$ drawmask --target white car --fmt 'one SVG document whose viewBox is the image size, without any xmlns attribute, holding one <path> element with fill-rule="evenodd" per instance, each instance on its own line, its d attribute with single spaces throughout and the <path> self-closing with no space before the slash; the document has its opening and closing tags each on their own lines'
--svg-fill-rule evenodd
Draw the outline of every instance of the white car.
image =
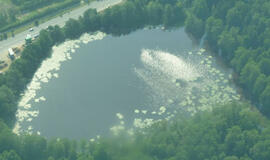
<svg viewBox="0 0 270 160">
<path fill-rule="evenodd" d="M 32 28 L 29 29 L 30 33 L 31 32 L 35 30 Z"/>
<path fill-rule="evenodd" d="M 39 37 L 39 34 L 37 34 L 35 35 L 34 36 L 35 39 Z"/>
</svg>

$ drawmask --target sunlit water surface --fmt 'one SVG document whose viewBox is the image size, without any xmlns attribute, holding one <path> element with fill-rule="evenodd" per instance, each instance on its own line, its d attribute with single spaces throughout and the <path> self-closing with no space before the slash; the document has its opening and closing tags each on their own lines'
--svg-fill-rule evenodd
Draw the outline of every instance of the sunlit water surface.
<svg viewBox="0 0 270 160">
<path fill-rule="evenodd" d="M 170 119 L 180 112 L 192 115 L 198 111 L 209 110 L 218 103 L 224 103 L 234 100 L 239 100 L 240 96 L 231 82 L 231 71 L 224 68 L 204 49 L 194 45 L 182 28 L 174 31 L 163 31 L 159 29 L 148 30 L 146 29 L 138 31 L 126 36 L 114 37 L 100 33 L 92 35 L 86 34 L 76 41 L 69 41 L 59 46 L 55 47 L 52 57 L 45 61 L 37 72 L 19 104 L 19 110 L 17 114 L 18 122 L 13 131 L 19 133 L 25 132 L 41 134 L 47 137 L 65 137 L 77 139 L 86 138 L 93 140 L 111 133 L 117 134 L 119 130 L 127 130 L 131 135 L 134 128 L 143 128 L 163 119 Z"/>
</svg>

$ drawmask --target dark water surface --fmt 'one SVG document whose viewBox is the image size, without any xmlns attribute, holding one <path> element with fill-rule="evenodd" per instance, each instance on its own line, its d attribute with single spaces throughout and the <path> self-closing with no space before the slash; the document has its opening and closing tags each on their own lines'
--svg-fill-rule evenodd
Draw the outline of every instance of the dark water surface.
<svg viewBox="0 0 270 160">
<path fill-rule="evenodd" d="M 46 97 L 46 101 L 32 104 L 34 108 L 39 110 L 39 115 L 30 122 L 24 122 L 22 126 L 25 128 L 30 125 L 33 126 L 33 132 L 40 131 L 42 136 L 51 137 L 65 137 L 77 139 L 94 137 L 97 135 L 108 135 L 111 127 L 119 123 L 119 119 L 115 116 L 118 112 L 124 115 L 124 121 L 127 128 L 133 126 L 134 118 L 139 117 L 133 110 L 147 110 L 147 114 L 141 114 L 141 117 L 145 117 L 155 110 L 159 111 L 159 107 L 163 105 L 165 106 L 176 105 L 184 100 L 175 95 L 176 93 L 183 92 L 189 93 L 189 91 L 174 85 L 182 75 L 174 75 L 174 68 L 184 66 L 182 67 L 190 66 L 184 63 L 181 66 L 171 65 L 173 57 L 169 55 L 162 54 L 158 57 L 146 53 L 146 57 L 150 55 L 153 57 L 144 61 L 142 55 L 143 49 L 158 50 L 181 56 L 183 59 L 187 58 L 188 52 L 194 50 L 195 47 L 183 28 L 171 32 L 158 29 L 150 30 L 142 30 L 131 33 L 130 35 L 118 37 L 107 36 L 103 39 L 80 45 L 80 48 L 76 49 L 76 53 L 72 55 L 72 60 L 64 62 L 59 71 L 59 78 L 53 79 L 48 83 L 42 85 L 42 89 L 38 91 L 37 95 Z M 202 59 L 190 56 L 187 61 L 197 63 Z M 183 73 L 183 79 L 187 78 L 193 88 L 197 85 L 194 80 L 191 80 Z M 191 95 L 186 101 L 188 105 L 194 106 L 196 104 L 189 101 L 196 99 Z M 157 64 L 164 64 L 159 67 L 155 66 L 155 58 L 158 59 Z M 166 69 L 171 74 L 165 75 Z M 203 83 L 208 83 L 209 76 Z M 202 74 L 201 69 L 198 73 Z M 163 92 L 164 94 L 158 93 Z"/>
</svg>

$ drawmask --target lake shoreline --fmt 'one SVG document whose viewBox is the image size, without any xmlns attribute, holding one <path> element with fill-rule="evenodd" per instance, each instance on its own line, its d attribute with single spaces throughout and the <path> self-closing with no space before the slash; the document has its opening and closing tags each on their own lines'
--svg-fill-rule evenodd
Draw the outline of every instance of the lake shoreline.
<svg viewBox="0 0 270 160">
<path fill-rule="evenodd" d="M 102 81 L 106 87 L 111 87 L 115 82 L 120 88 L 124 87 L 117 82 L 122 81 L 122 84 L 131 83 L 129 87 L 130 93 L 138 82 L 134 81 L 134 77 L 131 82 L 126 81 L 116 80 L 109 78 L 103 78 L 108 75 L 114 76 L 114 69 L 108 73 L 104 70 L 107 64 L 111 70 L 116 67 L 118 72 L 128 74 L 132 73 L 144 85 L 139 88 L 152 100 L 148 102 L 142 107 L 134 102 L 130 103 L 134 99 L 127 94 L 125 99 L 130 99 L 131 101 L 127 103 L 111 104 L 112 107 L 131 104 L 135 107 L 128 109 L 116 109 L 116 114 L 113 110 L 105 116 L 110 118 L 110 123 L 106 124 L 106 130 L 111 129 L 115 133 L 124 128 L 128 130 L 131 127 L 140 128 L 148 126 L 157 120 L 165 119 L 169 120 L 175 116 L 175 107 L 178 108 L 182 106 L 181 111 L 194 115 L 199 110 L 210 110 L 209 106 L 196 104 L 199 103 L 215 103 L 216 100 L 204 98 L 199 94 L 194 96 L 190 88 L 185 89 L 188 94 L 181 95 L 181 86 L 184 87 L 176 79 L 188 78 L 185 80 L 190 85 L 204 88 L 203 94 L 210 94 L 210 90 L 205 86 L 197 84 L 196 76 L 192 78 L 192 74 L 196 75 L 198 73 L 187 73 L 192 68 L 205 68 L 206 70 L 201 73 L 203 77 L 207 75 L 205 72 L 217 78 L 219 74 L 223 76 L 222 71 L 210 67 L 211 64 L 216 65 L 211 56 L 203 49 L 193 45 L 183 27 L 171 31 L 163 30 L 161 26 L 154 29 L 143 29 L 135 31 L 128 35 L 118 37 L 108 36 L 99 42 L 95 41 L 86 45 L 80 46 L 78 43 L 78 50 L 73 50 L 71 46 L 70 51 L 76 54 L 76 59 L 74 59 L 70 56 L 73 60 L 65 64 L 65 70 L 60 69 L 61 73 L 69 71 L 73 73 L 62 81 L 67 83 L 62 88 L 69 88 L 68 82 L 75 76 L 78 77 L 83 76 L 78 73 L 73 71 L 82 69 L 72 66 L 76 62 L 83 66 L 83 68 L 88 67 L 88 73 L 93 67 L 92 78 L 88 80 L 89 84 L 81 80 L 81 85 L 86 86 L 90 85 L 91 79 L 97 76 L 102 76 L 102 79 L 94 80 L 97 82 Z M 59 101 L 54 98 L 54 103 L 51 102 L 50 90 L 47 88 L 45 93 L 41 93 L 35 100 L 34 104 L 44 111 L 50 114 L 51 120 L 58 115 L 52 116 L 49 110 L 46 106 L 50 107 L 60 103 L 62 107 L 56 105 L 53 110 L 63 110 L 64 105 L 66 110 L 74 114 L 79 111 L 71 111 L 72 107 Z M 89 100 L 91 102 L 91 97 L 99 98 L 95 94 L 87 92 L 87 87 L 83 89 L 78 86 L 73 84 L 75 88 L 72 89 L 75 95 L 79 92 L 86 92 L 81 95 L 91 95 Z M 99 101 L 95 104 L 91 104 L 84 99 L 81 99 L 76 96 L 78 102 L 84 102 L 77 107 L 88 106 L 91 108 L 98 105 Z M 44 134 L 44 132 L 34 126 L 29 129 L 26 126 L 26 131 L 32 133 Z M 206 86 L 210 82 L 214 84 L 223 82 L 225 77 L 221 80 L 207 80 L 204 82 Z M 33 116 L 33 121 L 44 123 L 49 123 L 49 120 L 44 120 L 44 118 L 38 117 L 38 121 Z M 98 87 L 95 91 L 104 90 L 103 93 L 112 93 L 103 89 L 107 88 Z M 117 119 L 117 114 L 121 114 L 128 119 Z M 48 124 L 46 124 L 47 128 L 46 130 L 47 134 L 54 135 L 49 130 Z M 201 102 L 196 102 L 192 100 L 197 95 Z M 134 51 L 122 47 L 124 46 L 130 46 Z M 87 53 L 77 54 L 74 52 L 83 51 Z M 207 72 L 209 66 L 214 72 Z M 68 119 L 60 120 L 68 124 Z M 95 51 L 91 50 L 97 47 L 101 49 Z M 62 95 L 61 90 L 59 90 L 57 95 Z M 66 96 L 73 97 L 72 94 L 65 94 Z M 83 118 L 86 123 L 91 120 Z M 55 84 L 56 79 L 53 84 L 58 86 L 63 83 Z M 52 88 L 56 87 L 50 87 L 51 83 L 48 83 L 47 87 Z M 103 56 L 108 60 L 105 64 Z M 201 61 L 205 61 L 201 65 L 197 64 Z M 119 68 L 127 68 L 124 72 Z M 217 87 L 212 91 L 217 93 Z M 174 43 L 167 43 L 173 39 Z M 126 53 L 130 54 L 120 54 L 120 51 Z M 106 80 L 110 79 L 110 86 Z M 91 130 L 104 130 L 96 128 Z M 81 61 L 76 60 L 81 56 Z M 227 87 L 228 92 L 232 89 Z M 129 66 L 118 66 L 121 64 Z M 98 71 L 93 68 L 100 68 Z M 83 73 L 84 80 L 86 73 Z M 57 119 L 53 120 L 58 124 Z M 140 43 L 135 45 L 135 41 Z M 115 53 L 108 55 L 105 53 Z M 64 123 L 59 125 L 64 127 Z M 77 88 L 81 90 L 76 92 Z M 113 99 L 109 100 L 105 101 L 114 101 Z M 64 135 L 59 133 L 58 136 Z M 117 50 L 115 48 L 123 48 Z M 30 120 L 28 124 L 32 124 Z M 68 132 L 68 127 L 65 131 Z M 103 74 L 96 74 L 99 72 Z M 167 79 L 168 76 L 172 78 Z M 151 79 L 154 77 L 158 79 Z M 111 123 L 115 121 L 116 124 Z M 65 76 L 69 74 L 65 73 Z M 76 124 L 77 122 L 71 122 Z"/>
</svg>

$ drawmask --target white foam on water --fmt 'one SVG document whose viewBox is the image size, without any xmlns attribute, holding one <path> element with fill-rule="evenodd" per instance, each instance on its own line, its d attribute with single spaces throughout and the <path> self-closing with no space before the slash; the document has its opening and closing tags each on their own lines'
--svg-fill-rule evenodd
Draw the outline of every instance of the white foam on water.
<svg viewBox="0 0 270 160">
<path fill-rule="evenodd" d="M 35 98 L 37 93 L 37 91 L 41 89 L 42 83 L 47 83 L 53 78 L 57 78 L 59 77 L 58 73 L 55 73 L 61 68 L 61 64 L 65 61 L 70 60 L 72 59 L 71 54 L 75 53 L 75 49 L 79 47 L 79 43 L 88 43 L 92 41 L 99 40 L 103 39 L 105 36 L 105 34 L 101 32 L 98 32 L 92 35 L 88 34 L 86 34 L 82 35 L 79 39 L 75 40 L 69 40 L 59 45 L 52 48 L 52 53 L 51 57 L 43 61 L 40 67 L 36 72 L 33 77 L 32 81 L 28 84 L 26 89 L 22 95 L 22 97 L 20 101 L 19 101 L 17 113 L 16 112 L 17 122 L 13 130 L 15 134 L 16 133 L 19 134 L 21 130 L 20 124 L 25 120 L 31 118 L 35 117 L 38 115 L 38 111 L 33 111 L 31 104 L 30 104 L 32 99 L 33 101 L 37 103 L 41 101 L 45 101 L 46 99 L 43 95 L 39 98 Z"/>
<path fill-rule="evenodd" d="M 200 76 L 198 72 L 195 68 L 195 67 L 188 63 L 187 63 L 182 59 L 181 58 L 167 52 L 161 51 L 162 50 L 157 50 L 143 49 L 141 55 L 141 60 L 145 66 L 151 67 L 153 69 L 163 73 L 164 74 L 168 76 L 168 78 L 175 79 L 183 79 L 187 81 L 192 80 L 195 78 Z"/>
<path fill-rule="evenodd" d="M 156 50 L 144 49 L 141 51 L 141 55 L 140 59 L 142 63 L 142 67 L 135 67 L 134 70 L 135 74 L 146 83 L 146 85 L 150 87 L 150 92 L 146 94 L 150 96 L 153 102 L 152 106 L 158 106 L 163 105 L 166 103 L 173 103 L 181 97 L 184 97 L 180 94 L 185 94 L 186 91 L 184 87 L 185 82 L 190 82 L 195 80 L 201 77 L 201 71 L 196 68 L 197 67 L 181 58 L 168 52 L 160 50 Z"/>
</svg>

